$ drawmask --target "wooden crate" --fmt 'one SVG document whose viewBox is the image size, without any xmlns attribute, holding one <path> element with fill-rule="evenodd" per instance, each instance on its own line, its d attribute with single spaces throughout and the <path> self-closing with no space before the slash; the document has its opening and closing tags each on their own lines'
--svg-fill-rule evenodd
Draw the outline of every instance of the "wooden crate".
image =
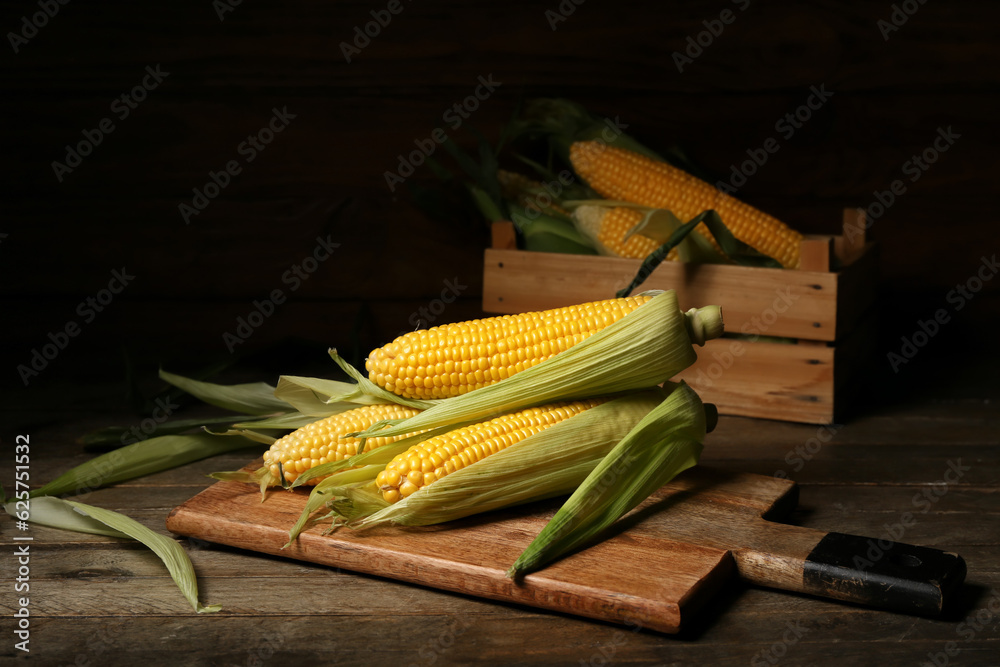
<svg viewBox="0 0 1000 667">
<path fill-rule="evenodd" d="M 790 270 L 663 262 L 639 289 L 675 289 L 683 309 L 710 304 L 722 305 L 726 333 L 757 335 L 760 339 L 719 338 L 698 349 L 698 362 L 678 376 L 693 386 L 705 400 L 717 404 L 721 413 L 808 423 L 831 423 L 842 417 L 851 388 L 851 380 L 874 348 L 877 248 L 865 240 L 864 210 L 845 209 L 841 236 L 810 236 L 803 240 L 800 270 Z M 638 259 L 517 251 L 512 223 L 495 223 L 492 248 L 485 250 L 483 309 L 494 314 L 541 310 L 610 297 L 627 285 L 642 264 Z M 794 338 L 794 343 L 768 341 L 765 337 Z"/>
</svg>

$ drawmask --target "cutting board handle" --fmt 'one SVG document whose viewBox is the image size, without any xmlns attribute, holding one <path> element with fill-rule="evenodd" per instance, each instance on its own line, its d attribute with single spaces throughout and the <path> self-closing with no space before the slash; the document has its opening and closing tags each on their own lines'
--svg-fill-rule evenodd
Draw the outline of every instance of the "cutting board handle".
<svg viewBox="0 0 1000 667">
<path fill-rule="evenodd" d="M 763 585 L 913 614 L 935 616 L 943 613 L 961 588 L 967 572 L 965 561 L 956 553 L 880 539 L 833 532 L 829 533 L 763 521 L 766 537 L 757 545 L 734 550 L 733 554 L 742 578 Z"/>
<path fill-rule="evenodd" d="M 803 575 L 804 592 L 816 594 L 892 610 L 923 615 L 940 615 L 960 588 L 965 578 L 967 569 L 964 560 L 957 553 L 885 540 L 832 532 L 822 538 L 804 562 Z"/>
</svg>

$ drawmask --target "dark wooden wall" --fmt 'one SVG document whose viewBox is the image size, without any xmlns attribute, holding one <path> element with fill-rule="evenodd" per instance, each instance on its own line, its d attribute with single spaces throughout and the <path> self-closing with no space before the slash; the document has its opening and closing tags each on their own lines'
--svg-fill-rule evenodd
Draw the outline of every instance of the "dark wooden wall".
<svg viewBox="0 0 1000 667">
<path fill-rule="evenodd" d="M 492 138 L 525 96 L 566 96 L 627 123 L 629 132 L 655 146 L 681 145 L 710 170 L 722 174 L 773 135 L 782 146 L 744 187 L 741 196 L 808 232 L 834 232 L 843 205 L 867 205 L 902 174 L 904 162 L 931 145 L 939 129 L 951 127 L 961 137 L 870 229 L 883 248 L 882 291 L 888 305 L 883 350 L 943 304 L 948 291 L 1000 248 L 996 202 L 1000 65 L 996 8 L 989 2 L 929 0 L 885 40 L 877 21 L 890 19 L 892 2 L 583 2 L 552 31 L 546 11 L 559 11 L 560 3 L 411 2 L 348 64 L 338 46 L 387 2 L 240 3 L 220 19 L 212 2 L 114 2 L 65 4 L 17 53 L 6 43 L 2 62 L 4 190 L 0 245 L 0 310 L 4 315 L 3 383 L 22 387 L 16 368 L 70 321 L 81 322 L 81 331 L 26 391 L 44 392 L 66 378 L 122 376 L 126 356 L 147 372 L 158 363 L 184 369 L 230 356 L 222 336 L 275 288 L 291 296 L 235 351 L 247 355 L 293 339 L 304 342 L 311 355 L 332 344 L 362 358 L 370 347 L 410 327 L 409 317 L 454 281 L 466 287 L 440 317 L 455 320 L 478 315 L 485 228 L 464 220 L 430 219 L 418 212 L 402 190 L 390 194 L 382 174 L 442 123 L 442 113 L 474 90 L 481 74 L 503 84 L 466 122 Z M 992 280 L 935 344 L 942 347 L 995 323 L 1000 280 Z M 177 207 L 234 158 L 244 168 L 206 209 L 186 225 Z M 728 7 L 737 18 L 680 74 L 671 56 Z M 108 116 L 116 128 L 59 183 L 51 165 Z M 124 267 L 136 278 L 88 325 L 76 311 L 78 303 L 107 286 L 112 270 Z M 286 109 L 296 118 L 250 164 L 236 147 L 270 120 L 273 108 Z M 774 123 L 806 101 L 812 86 L 823 86 L 834 94 L 791 139 L 780 138 Z M 340 246 L 294 293 L 281 277 L 326 235 Z M 109 106 L 156 65 L 169 74 L 126 119 L 118 119 Z M 4 32 L 20 30 L 22 16 L 39 11 L 36 3 L 5 2 L 0 21 Z"/>
</svg>

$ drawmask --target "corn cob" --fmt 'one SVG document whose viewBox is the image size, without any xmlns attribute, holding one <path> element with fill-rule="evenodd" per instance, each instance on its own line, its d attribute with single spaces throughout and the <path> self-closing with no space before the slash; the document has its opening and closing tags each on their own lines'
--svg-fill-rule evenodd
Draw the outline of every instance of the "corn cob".
<svg viewBox="0 0 1000 667">
<path fill-rule="evenodd" d="M 504 413 L 562 400 L 569 400 L 641 389 L 663 383 L 695 362 L 697 355 L 693 348 L 721 335 L 725 331 L 719 306 L 708 306 L 681 312 L 674 290 L 657 293 L 645 304 L 586 338 L 543 362 L 526 368 L 502 380 L 449 399 L 427 404 L 423 412 L 411 418 L 391 421 L 373 428 L 364 434 L 386 436 L 413 433 L 422 430 L 478 421 Z M 580 318 L 572 322 L 579 328 Z M 651 296 L 652 292 L 637 297 Z"/>
<path fill-rule="evenodd" d="M 633 311 L 653 298 L 647 295 L 588 303 L 545 311 L 502 316 L 440 326 L 408 333 L 395 339 L 392 343 L 372 351 L 365 363 L 369 379 L 385 389 L 403 397 L 423 399 L 453 397 L 490 385 L 538 364 L 577 344 Z"/>
<path fill-rule="evenodd" d="M 670 426 L 659 419 L 649 422 L 652 412 L 674 414 L 679 421 L 690 425 L 684 430 L 700 442 L 705 434 L 708 412 L 695 393 L 683 384 L 667 383 L 663 386 L 606 399 L 590 399 L 541 407 L 541 415 L 558 409 L 576 413 L 564 418 L 548 417 L 556 423 L 532 427 L 537 431 L 476 461 L 460 467 L 463 450 L 476 433 L 463 428 L 457 431 L 454 440 L 429 438 L 425 449 L 409 449 L 401 460 L 408 471 L 383 469 L 371 484 L 331 490 L 345 497 L 347 501 L 330 505 L 354 528 L 363 528 L 382 524 L 427 525 L 453 520 L 469 515 L 566 494 L 577 488 L 621 441 L 636 430 L 642 431 L 638 451 L 653 453 L 668 445 Z M 646 464 L 619 466 L 616 484 L 608 485 L 607 493 L 614 493 L 616 488 L 663 473 Z M 435 456 L 444 464 L 444 477 L 433 470 L 434 482 L 400 492 L 411 470 L 418 470 L 425 476 L 424 468 L 436 465 Z M 495 424 L 525 419 L 524 414 L 513 413 L 479 427 L 500 430 Z M 516 424 L 511 432 L 498 435 L 501 442 L 521 429 Z M 527 411 L 530 420 L 543 421 L 538 415 Z M 483 447 L 492 436 L 486 435 L 485 440 L 471 447 Z M 399 485 L 385 483 L 394 481 L 398 474 Z M 448 463 L 453 462 L 454 470 L 449 472 Z"/>
<path fill-rule="evenodd" d="M 418 414 L 420 410 L 392 404 L 380 404 L 363 406 L 325 418 L 302 427 L 275 441 L 264 455 L 264 467 L 270 472 L 272 480 L 280 480 L 283 475 L 286 482 L 292 483 L 305 471 L 324 463 L 343 460 L 357 454 L 360 439 L 351 437 L 342 437 L 346 434 L 364 430 L 381 420 L 411 417 Z M 371 450 L 398 440 L 403 436 L 377 437 L 367 439 L 365 450 Z M 307 485 L 316 485 L 323 477 L 308 480 Z"/>
<path fill-rule="evenodd" d="M 408 450 L 396 456 L 375 479 L 385 502 L 394 503 L 462 468 L 473 464 L 577 414 L 602 403 L 605 399 L 588 399 L 583 401 L 561 402 L 528 409 L 462 428 L 434 437 L 414 445 Z"/>
<path fill-rule="evenodd" d="M 526 209 L 534 209 L 539 212 L 554 212 L 566 217 L 570 216 L 569 212 L 559 205 L 559 201 L 546 193 L 544 184 L 516 172 L 509 172 L 501 169 L 497 171 L 497 179 L 501 187 L 501 191 L 505 198 L 513 200 Z"/>
<path fill-rule="evenodd" d="M 778 220 L 724 193 L 710 184 L 666 163 L 657 161 L 633 152 L 594 141 L 573 143 L 570 149 L 570 158 L 575 170 L 597 192 L 608 199 L 623 200 L 651 207 L 669 209 L 681 220 L 689 220 L 705 210 L 715 209 L 735 237 L 757 250 L 772 257 L 787 268 L 797 268 L 799 261 L 801 235 Z M 705 224 L 700 224 L 694 229 L 710 240 L 718 250 L 718 246 Z"/>
<path fill-rule="evenodd" d="M 597 239 L 607 250 L 617 256 L 636 259 L 644 259 L 659 247 L 660 243 L 649 237 L 639 234 L 634 234 L 625 242 L 624 238 L 628 231 L 642 221 L 644 214 L 637 210 L 625 207 L 610 208 L 602 206 L 580 206 L 574 212 L 574 217 L 590 236 Z M 675 247 L 669 251 L 666 260 L 676 262 L 679 258 L 679 250 Z"/>
</svg>

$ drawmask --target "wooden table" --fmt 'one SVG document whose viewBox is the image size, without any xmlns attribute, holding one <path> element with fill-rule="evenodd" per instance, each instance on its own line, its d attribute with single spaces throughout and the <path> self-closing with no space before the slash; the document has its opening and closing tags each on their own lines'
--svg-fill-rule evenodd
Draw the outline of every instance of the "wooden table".
<svg viewBox="0 0 1000 667">
<path fill-rule="evenodd" d="M 33 526 L 31 553 L 31 658 L 45 665 L 131 665 L 160 662 L 189 665 L 261 665 L 274 664 L 417 665 L 474 663 L 603 665 L 613 663 L 744 665 L 915 665 L 924 664 L 996 665 L 1000 660 L 1000 558 L 997 390 L 983 382 L 971 398 L 967 384 L 957 382 L 908 396 L 902 404 L 871 407 L 841 427 L 820 427 L 728 417 L 709 438 L 703 460 L 724 468 L 765 474 L 786 473 L 801 484 L 801 503 L 792 520 L 799 525 L 886 538 L 905 511 L 916 515 L 900 541 L 956 550 L 968 560 L 969 572 L 961 607 L 951 620 L 929 620 L 736 584 L 705 611 L 699 622 L 680 637 L 644 632 L 517 606 L 505 605 L 285 559 L 181 539 L 197 569 L 202 601 L 224 606 L 220 614 L 194 615 L 154 554 L 136 544 Z M 89 493 L 80 501 L 125 512 L 162 534 L 168 511 L 211 483 L 205 473 L 240 467 L 260 450 L 248 450 Z M 58 423 L 23 427 L 39 454 L 32 463 L 32 481 L 41 483 L 90 457 L 72 440 L 88 430 L 112 423 L 129 423 L 128 415 L 68 413 L 58 416 Z M 27 656 L 14 649 L 10 631 L 14 580 L 13 521 L 0 518 L 4 544 L 0 605 L 3 618 L 2 664 L 16 664 Z M 961 464 L 962 475 L 954 484 L 943 484 L 945 473 Z"/>
</svg>

